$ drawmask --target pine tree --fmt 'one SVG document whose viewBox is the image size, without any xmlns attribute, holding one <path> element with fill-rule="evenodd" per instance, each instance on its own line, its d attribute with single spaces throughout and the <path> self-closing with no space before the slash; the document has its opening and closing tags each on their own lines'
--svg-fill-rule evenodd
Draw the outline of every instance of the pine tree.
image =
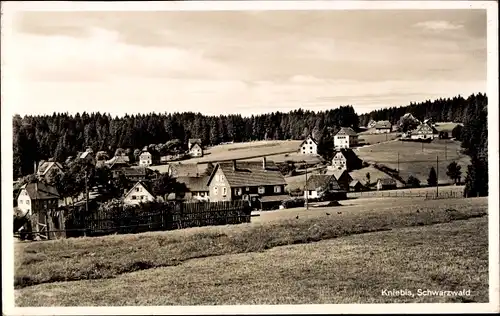
<svg viewBox="0 0 500 316">
<path fill-rule="evenodd" d="M 434 168 L 435 167 L 431 167 L 427 181 L 428 185 L 431 186 L 436 186 L 438 181 L 436 172 Z"/>
<path fill-rule="evenodd" d="M 458 162 L 452 161 L 447 167 L 447 175 L 454 183 L 455 184 L 460 181 L 461 175 L 461 166 L 456 163 Z"/>
</svg>

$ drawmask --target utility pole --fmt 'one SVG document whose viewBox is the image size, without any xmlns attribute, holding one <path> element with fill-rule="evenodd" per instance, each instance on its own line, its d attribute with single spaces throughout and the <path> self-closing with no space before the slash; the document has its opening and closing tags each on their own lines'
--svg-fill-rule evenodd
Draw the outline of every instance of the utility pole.
<svg viewBox="0 0 500 316">
<path fill-rule="evenodd" d="M 445 138 L 445 162 L 447 159 L 447 141 Z"/>
<path fill-rule="evenodd" d="M 305 193 L 306 191 L 305 198 L 305 202 L 306 210 L 310 209 L 309 208 L 308 203 L 308 196 L 309 192 L 308 187 L 308 178 L 307 163 L 305 163 L 305 170 L 306 170 L 305 174 L 306 178 L 305 185 Z"/>
<path fill-rule="evenodd" d="M 397 170 L 399 173 L 399 153 L 398 151 L 397 165 Z"/>
<path fill-rule="evenodd" d="M 424 142 L 422 140 L 421 144 L 422 142 L 422 153 L 424 150 Z"/>
<path fill-rule="evenodd" d="M 439 157 L 437 154 L 436 159 L 436 179 L 437 177 L 436 182 L 436 198 L 440 197 L 439 196 Z"/>
<path fill-rule="evenodd" d="M 85 219 L 84 232 L 84 236 L 86 236 L 87 227 L 86 226 L 86 220 L 89 213 L 88 204 L 88 193 L 87 176 L 87 171 L 86 169 L 84 174 L 85 176 L 85 204 L 86 210 L 84 218 Z"/>
</svg>

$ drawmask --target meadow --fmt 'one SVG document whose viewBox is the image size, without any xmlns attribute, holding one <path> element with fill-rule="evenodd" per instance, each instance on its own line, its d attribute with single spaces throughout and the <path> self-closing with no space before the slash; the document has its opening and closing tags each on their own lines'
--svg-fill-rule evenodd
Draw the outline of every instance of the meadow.
<svg viewBox="0 0 500 316">
<path fill-rule="evenodd" d="M 359 134 L 358 138 L 360 143 L 366 145 L 370 145 L 384 142 L 393 140 L 400 136 L 401 134 L 402 133 L 398 133 L 376 134 L 372 134 L 369 132 L 364 132 Z"/>
<path fill-rule="evenodd" d="M 398 169 L 398 152 L 399 154 L 399 172 L 402 178 L 406 180 L 411 175 L 415 176 L 424 184 L 426 184 L 431 166 L 436 169 L 436 163 L 437 157 L 439 157 L 438 172 L 439 183 L 444 184 L 452 182 L 446 174 L 447 167 L 452 161 L 456 161 L 461 167 L 462 173 L 462 180 L 464 179 L 468 164 L 470 163 L 470 158 L 461 152 L 460 141 L 440 140 L 437 139 L 432 142 L 423 144 L 416 142 L 405 142 L 397 140 L 358 148 L 355 152 L 359 158 L 369 163 L 379 163 L 387 166 L 393 169 Z"/>
<path fill-rule="evenodd" d="M 352 200 L 350 205 L 330 208 L 279 210 L 252 219 L 252 223 L 230 226 L 196 228 L 165 232 L 154 232 L 131 235 L 118 235 L 90 238 L 80 238 L 15 244 L 15 281 L 18 305 L 47 304 L 64 305 L 78 290 L 86 287 L 84 280 L 113 279 L 123 276 L 135 271 L 164 267 L 180 266 L 192 259 L 244 253 L 257 253 L 281 246 L 307 243 L 364 233 L 416 226 L 422 226 L 484 216 L 487 214 L 487 198 L 481 198 L 444 200 L 398 199 L 392 203 L 386 199 L 375 199 L 360 201 Z M 51 283 L 46 285 L 54 293 L 65 291 L 65 295 L 59 296 L 55 294 L 48 300 L 39 300 L 44 294 L 44 289 L 32 286 L 44 283 Z M 94 300 L 92 304 L 114 305 L 124 297 L 115 299 L 105 304 L 99 299 Z M 151 286 L 158 286 L 155 278 L 151 278 L 142 285 L 149 282 Z M 93 296 L 100 292 L 89 291 L 86 295 Z M 53 283 L 65 281 L 75 281 L 68 283 Z M 106 287 L 113 287 L 113 280 Z M 148 304 L 142 300 L 136 304 Z M 130 296 L 128 302 L 135 302 Z M 70 290 L 65 289 L 69 285 Z"/>
<path fill-rule="evenodd" d="M 193 259 L 179 265 L 124 274 L 113 279 L 89 280 L 44 284 L 17 290 L 15 294 L 16 304 L 20 306 L 67 306 L 194 305 L 281 304 L 384 303 L 420 302 L 435 303 L 470 302 L 488 302 L 488 225 L 486 216 L 467 220 L 458 220 L 447 223 L 417 227 L 408 227 L 350 236 L 308 244 L 291 245 L 269 249 L 265 251 L 241 253 Z M 458 291 L 464 289 L 470 290 L 471 296 L 418 296 L 418 289 Z M 383 290 L 410 289 L 416 296 L 383 296 Z"/>
</svg>

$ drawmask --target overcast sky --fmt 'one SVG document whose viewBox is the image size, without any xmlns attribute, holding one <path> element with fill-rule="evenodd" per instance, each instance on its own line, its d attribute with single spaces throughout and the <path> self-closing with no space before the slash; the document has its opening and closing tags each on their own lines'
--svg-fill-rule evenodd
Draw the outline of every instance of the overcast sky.
<svg viewBox="0 0 500 316">
<path fill-rule="evenodd" d="M 96 111 L 118 114 L 144 112 L 176 112 L 191 111 L 212 114 L 240 113 L 245 115 L 275 111 L 287 111 L 299 108 L 322 110 L 349 104 L 360 114 L 382 107 L 406 105 L 410 102 L 486 91 L 486 10 L 414 10 L 388 11 L 367 11 L 151 12 L 36 12 L 17 14 L 13 31 L 17 62 L 14 66 L 20 90 L 16 112 L 23 114 Z"/>
</svg>

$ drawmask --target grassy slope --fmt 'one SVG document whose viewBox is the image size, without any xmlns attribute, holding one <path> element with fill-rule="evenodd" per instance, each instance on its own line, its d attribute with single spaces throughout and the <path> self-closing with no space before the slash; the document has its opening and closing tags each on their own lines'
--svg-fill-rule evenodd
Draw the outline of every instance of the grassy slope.
<svg viewBox="0 0 500 316">
<path fill-rule="evenodd" d="M 377 134 L 366 133 L 362 133 L 360 134 L 359 135 L 359 139 L 360 143 L 363 143 L 367 145 L 370 144 L 374 144 L 384 142 L 390 140 L 396 139 L 400 134 L 400 133 Z"/>
<path fill-rule="evenodd" d="M 111 278 L 124 273 L 156 267 L 177 265 L 188 259 L 211 256 L 259 251 L 279 246 L 316 241 L 354 234 L 410 226 L 447 222 L 453 220 L 485 215 L 487 211 L 487 199 L 483 198 L 468 199 L 426 201 L 415 199 L 410 199 L 389 203 L 380 199 L 367 200 L 357 205 L 311 210 L 285 210 L 271 213 L 280 214 L 281 218 L 265 220 L 264 216 L 254 223 L 230 226 L 198 228 L 167 232 L 159 232 L 130 235 L 121 235 L 92 238 L 67 239 L 61 240 L 15 244 L 15 284 L 20 287 L 34 284 L 69 280 Z M 459 211 L 448 212 L 447 208 L 453 208 Z M 294 217 L 300 215 L 299 220 Z"/>
<path fill-rule="evenodd" d="M 462 174 L 464 179 L 467 166 L 470 161 L 469 157 L 460 153 L 460 143 L 455 141 L 449 141 L 445 144 L 444 140 L 436 140 L 431 143 L 425 144 L 422 152 L 422 143 L 396 141 L 383 143 L 359 149 L 356 153 L 362 159 L 369 162 L 378 162 L 392 168 L 397 169 L 397 155 L 399 151 L 399 165 L 400 175 L 406 180 L 410 174 L 416 176 L 423 183 L 427 183 L 427 178 L 431 167 L 436 167 L 436 156 L 439 156 L 439 177 L 440 183 L 448 183 L 451 181 L 446 174 L 448 164 L 456 160 L 462 168 Z M 445 159 L 445 147 L 447 154 Z"/>
<path fill-rule="evenodd" d="M 45 284 L 16 291 L 16 304 L 23 306 L 50 306 L 189 305 L 254 304 L 301 304 L 423 302 L 443 303 L 448 302 L 488 302 L 488 258 L 487 217 L 475 219 L 422 227 L 404 228 L 386 232 L 379 232 L 346 237 L 312 244 L 280 247 L 265 251 L 198 259 L 186 262 L 179 266 L 149 270 L 126 274 L 111 280 L 98 280 Z M 471 297 L 441 297 L 437 296 L 391 297 L 381 295 L 383 289 L 408 289 L 416 293 L 418 289 L 443 290 L 454 290 L 471 289 Z"/>
</svg>

